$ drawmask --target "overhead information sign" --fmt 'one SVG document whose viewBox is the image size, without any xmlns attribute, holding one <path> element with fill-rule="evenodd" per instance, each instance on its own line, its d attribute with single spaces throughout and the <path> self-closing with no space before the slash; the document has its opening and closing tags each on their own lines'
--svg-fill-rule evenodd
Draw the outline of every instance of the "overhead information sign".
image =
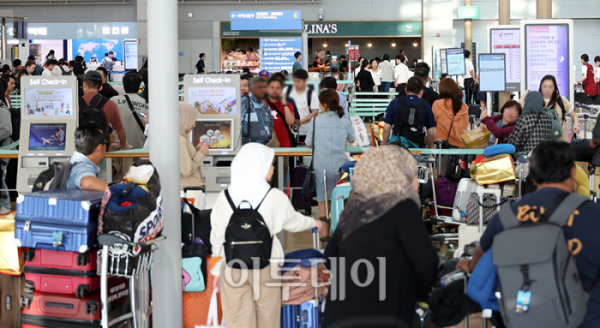
<svg viewBox="0 0 600 328">
<path fill-rule="evenodd" d="M 302 30 L 303 27 L 300 10 L 294 11 L 287 10 L 285 11 L 230 11 L 231 30 Z"/>
<path fill-rule="evenodd" d="M 521 59 L 520 32 L 519 28 L 514 26 L 509 28 L 505 27 L 490 27 L 489 40 L 490 53 L 501 53 L 505 55 L 506 61 L 506 91 L 516 91 L 520 90 L 521 74 Z"/>
<path fill-rule="evenodd" d="M 459 6 L 457 9 L 458 19 L 479 19 L 479 7 L 477 6 Z"/>
<path fill-rule="evenodd" d="M 499 54 L 479 54 L 479 60 L 480 92 L 502 92 L 506 91 L 506 77 L 505 70 L 506 72 L 505 55 L 501 53 Z"/>
<path fill-rule="evenodd" d="M 259 44 L 261 49 L 263 50 L 263 55 L 261 58 L 261 69 L 273 72 L 278 72 L 285 70 L 292 71 L 293 65 L 296 60 L 294 56 L 295 52 L 302 52 L 302 38 L 260 38 Z"/>
<path fill-rule="evenodd" d="M 464 50 L 460 48 L 454 49 L 446 49 L 447 65 L 447 74 L 451 76 L 460 75 L 465 75 L 466 73 Z"/>
</svg>

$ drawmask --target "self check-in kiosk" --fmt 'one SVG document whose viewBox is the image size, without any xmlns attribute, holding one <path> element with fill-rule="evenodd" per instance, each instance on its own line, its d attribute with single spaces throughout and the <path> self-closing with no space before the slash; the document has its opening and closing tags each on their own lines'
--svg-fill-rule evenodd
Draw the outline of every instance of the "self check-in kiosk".
<svg viewBox="0 0 600 328">
<path fill-rule="evenodd" d="M 192 104 L 201 114 L 196 124 L 190 135 L 194 147 L 201 143 L 209 146 L 209 156 L 205 157 L 201 165 L 201 170 L 204 177 L 207 193 L 217 193 L 229 187 L 231 177 L 230 166 L 235 155 L 241 147 L 241 102 L 240 77 L 236 75 L 203 74 L 201 75 L 185 75 L 184 80 L 184 96 L 185 102 Z"/>
<path fill-rule="evenodd" d="M 21 123 L 19 153 L 18 162 L 17 189 L 19 193 L 30 193 L 35 180 L 40 173 L 48 168 L 50 164 L 68 160 L 75 150 L 73 137 L 78 124 L 77 79 L 73 76 L 58 76 L 54 77 L 36 76 L 23 76 L 21 80 Z"/>
</svg>

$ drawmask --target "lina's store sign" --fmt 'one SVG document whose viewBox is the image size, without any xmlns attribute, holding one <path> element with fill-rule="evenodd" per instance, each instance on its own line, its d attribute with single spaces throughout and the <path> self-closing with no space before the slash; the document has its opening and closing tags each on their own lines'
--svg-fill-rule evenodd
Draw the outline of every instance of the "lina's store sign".
<svg viewBox="0 0 600 328">
<path fill-rule="evenodd" d="M 335 23 L 326 23 L 324 24 L 321 23 L 317 24 L 305 24 L 304 27 L 304 32 L 305 32 L 309 34 L 337 34 L 338 30 L 338 25 Z"/>
<path fill-rule="evenodd" d="M 313 37 L 322 36 L 352 37 L 382 36 L 399 37 L 421 37 L 422 33 L 422 24 L 419 19 L 414 21 L 342 21 L 306 22 L 303 26 L 303 30 Z M 251 31 L 247 30 L 231 30 L 231 22 L 221 22 L 221 37 L 228 37 L 298 37 L 302 35 L 298 32 L 281 31 L 275 32 L 260 30 Z"/>
</svg>

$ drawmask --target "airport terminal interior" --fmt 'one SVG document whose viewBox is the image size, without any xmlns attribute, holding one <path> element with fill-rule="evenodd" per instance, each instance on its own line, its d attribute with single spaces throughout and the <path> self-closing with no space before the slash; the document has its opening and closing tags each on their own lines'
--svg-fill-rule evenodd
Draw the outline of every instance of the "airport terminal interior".
<svg viewBox="0 0 600 328">
<path fill-rule="evenodd" d="M 0 105 L 0 328 L 365 328 L 600 328 L 600 169 L 600 124 L 600 0 L 0 0 Z"/>
</svg>

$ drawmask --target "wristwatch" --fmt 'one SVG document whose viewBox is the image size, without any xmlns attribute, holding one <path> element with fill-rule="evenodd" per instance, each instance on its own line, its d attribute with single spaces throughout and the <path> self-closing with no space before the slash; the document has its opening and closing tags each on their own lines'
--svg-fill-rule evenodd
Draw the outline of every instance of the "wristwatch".
<svg viewBox="0 0 600 328">
<path fill-rule="evenodd" d="M 287 103 L 282 105 L 285 107 L 289 107 Z"/>
</svg>

